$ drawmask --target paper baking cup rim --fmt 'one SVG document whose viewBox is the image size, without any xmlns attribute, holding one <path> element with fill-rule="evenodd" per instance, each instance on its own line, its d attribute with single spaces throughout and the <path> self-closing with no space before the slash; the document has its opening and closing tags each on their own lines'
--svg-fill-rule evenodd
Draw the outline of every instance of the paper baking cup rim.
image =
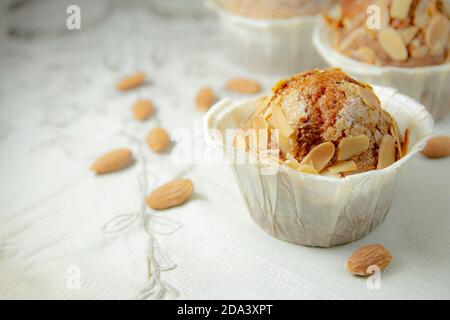
<svg viewBox="0 0 450 320">
<path fill-rule="evenodd" d="M 343 65 L 348 69 L 360 73 L 372 75 L 380 75 L 392 73 L 396 73 L 408 75 L 422 73 L 428 74 L 431 72 L 450 72 L 450 62 L 439 65 L 412 67 L 380 66 L 364 63 L 362 62 L 347 56 L 336 50 L 330 43 L 330 31 L 326 24 L 322 21 L 317 23 L 313 31 L 313 43 L 316 49 L 325 61 L 331 65 Z"/>
<path fill-rule="evenodd" d="M 206 0 L 206 6 L 218 15 L 227 17 L 227 18 L 235 23 L 240 24 L 251 27 L 260 28 L 265 28 L 285 26 L 300 25 L 307 23 L 309 24 L 313 23 L 314 25 L 317 21 L 320 15 L 308 16 L 304 16 L 294 17 L 282 19 L 256 19 L 235 14 L 223 8 L 219 5 L 213 0 Z"/>
<path fill-rule="evenodd" d="M 383 169 L 369 171 L 347 176 L 343 178 L 339 178 L 317 175 L 313 175 L 296 171 L 286 166 L 274 163 L 281 171 L 296 175 L 302 178 L 306 178 L 340 185 L 350 183 L 356 180 L 361 180 L 375 176 L 387 176 L 392 174 L 411 159 L 424 148 L 427 142 L 434 133 L 434 121 L 431 115 L 423 105 L 417 101 L 399 92 L 395 89 L 387 87 L 373 85 L 374 90 L 378 96 L 383 95 L 392 95 L 387 101 L 380 99 L 384 103 L 388 103 L 393 99 L 406 99 L 410 105 L 408 107 L 417 108 L 416 115 L 423 114 L 422 120 L 426 120 L 426 125 L 428 132 L 423 136 L 414 145 L 405 156 L 391 165 Z M 231 148 L 237 152 L 243 152 L 214 139 L 209 133 L 211 126 L 210 124 L 213 118 L 219 118 L 246 104 L 262 98 L 261 97 L 246 99 L 235 103 L 227 98 L 223 99 L 215 104 L 207 113 L 202 120 L 203 122 L 203 138 L 208 145 L 213 145 L 228 149 Z M 264 165 L 268 165 L 259 159 L 257 159 L 257 164 Z M 246 155 L 255 158 L 251 154 L 245 153 Z"/>
</svg>

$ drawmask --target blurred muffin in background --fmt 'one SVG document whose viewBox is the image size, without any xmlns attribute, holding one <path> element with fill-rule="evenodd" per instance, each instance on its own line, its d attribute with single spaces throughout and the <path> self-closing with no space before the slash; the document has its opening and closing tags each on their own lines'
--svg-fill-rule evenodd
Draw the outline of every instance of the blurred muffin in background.
<svg viewBox="0 0 450 320">
<path fill-rule="evenodd" d="M 286 76 L 302 70 L 325 66 L 323 59 L 318 55 L 312 43 L 312 32 L 322 13 L 336 3 L 337 0 L 208 0 L 206 4 L 217 13 L 224 35 L 227 52 L 232 61 L 254 72 L 263 73 L 281 76 Z"/>
<path fill-rule="evenodd" d="M 217 0 L 217 3 L 221 5 L 224 8 L 235 14 L 257 19 L 285 19 L 302 16 L 311 16 L 319 14 L 331 7 L 332 3 L 337 2 L 334 0 L 317 0 L 313 1 L 307 0 Z"/>
<path fill-rule="evenodd" d="M 362 62 L 382 66 L 415 67 L 438 65 L 449 62 L 450 38 L 450 2 L 443 0 L 342 0 L 334 18 L 327 15 L 326 20 L 333 30 L 333 46 L 339 51 Z"/>
</svg>

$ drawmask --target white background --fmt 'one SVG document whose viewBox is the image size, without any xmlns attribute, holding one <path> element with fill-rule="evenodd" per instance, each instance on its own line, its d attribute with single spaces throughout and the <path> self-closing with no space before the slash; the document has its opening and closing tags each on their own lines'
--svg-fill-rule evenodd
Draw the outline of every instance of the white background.
<svg viewBox="0 0 450 320">
<path fill-rule="evenodd" d="M 419 156 L 412 161 L 409 173 L 386 221 L 368 237 L 355 243 L 330 249 L 307 248 L 272 239 L 254 225 L 246 211 L 230 169 L 224 166 L 174 164 L 169 153 L 157 156 L 147 148 L 144 142 L 147 131 L 158 124 L 172 131 L 190 127 L 203 116 L 195 108 L 193 100 L 199 87 L 210 84 L 222 98 L 228 95 L 222 88 L 226 80 L 236 76 L 250 76 L 262 82 L 266 92 L 278 78 L 248 73 L 226 60 L 218 23 L 204 10 L 202 1 L 149 2 L 133 1 L 129 5 L 117 2 L 112 12 L 97 25 L 58 35 L 37 35 L 29 40 L 5 36 L 7 22 L 5 9 L 1 9 L 0 73 L 0 298 L 125 299 L 137 298 L 142 290 L 148 289 L 146 298 L 227 299 L 345 299 L 450 298 L 450 159 L 431 161 Z M 195 185 L 195 196 L 186 205 L 159 213 L 150 212 L 151 236 L 144 231 L 139 219 L 125 230 L 114 234 L 105 234 L 101 229 L 107 221 L 119 214 L 139 212 L 143 199 L 138 182 L 146 167 L 147 192 L 158 185 L 179 176 L 191 178 Z M 353 250 L 361 245 L 374 242 L 381 243 L 391 250 L 395 260 L 382 276 L 381 290 L 369 290 L 364 279 L 353 277 L 345 270 L 344 263 Z M 115 147 L 130 147 L 138 161 L 128 170 L 96 178 L 88 168 L 98 155 Z M 119 77 L 136 70 L 146 71 L 151 83 L 130 93 L 119 93 L 113 88 Z M 140 96 L 153 100 L 158 111 L 155 117 L 143 124 L 132 121 L 130 105 Z M 157 284 L 146 276 L 149 239 L 157 240 Z M 450 117 L 437 124 L 437 132 L 450 134 Z M 65 12 L 52 12 L 46 21 L 38 19 L 37 23 L 51 24 L 52 18 L 64 20 Z M 80 271 L 80 289 L 70 286 L 73 268 Z M 89 8 L 82 8 L 82 14 L 89 19 Z M 161 249 L 167 254 L 165 260 L 158 254 Z M 235 100 L 245 96 L 230 95 Z M 37 22 L 30 18 L 25 24 Z M 202 139 L 196 132 L 195 139 Z"/>
</svg>

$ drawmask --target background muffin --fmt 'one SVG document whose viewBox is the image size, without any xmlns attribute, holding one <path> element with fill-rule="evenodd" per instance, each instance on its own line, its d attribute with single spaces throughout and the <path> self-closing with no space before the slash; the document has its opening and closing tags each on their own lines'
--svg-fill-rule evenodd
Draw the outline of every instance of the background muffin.
<svg viewBox="0 0 450 320">
<path fill-rule="evenodd" d="M 333 46 L 339 51 L 360 61 L 372 64 L 406 67 L 413 67 L 443 64 L 449 61 L 450 31 L 450 3 L 443 0 L 342 0 L 338 11 L 335 17 L 327 17 L 327 20 L 332 27 L 334 32 Z M 378 22 L 375 9 L 378 8 L 380 13 Z"/>
</svg>

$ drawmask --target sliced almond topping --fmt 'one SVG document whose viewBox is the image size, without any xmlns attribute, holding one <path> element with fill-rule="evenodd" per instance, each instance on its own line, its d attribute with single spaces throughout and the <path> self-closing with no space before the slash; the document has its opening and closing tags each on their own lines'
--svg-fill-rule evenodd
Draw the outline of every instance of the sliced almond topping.
<svg viewBox="0 0 450 320">
<path fill-rule="evenodd" d="M 415 48 L 422 46 L 421 41 L 420 39 L 416 38 L 412 40 L 410 44 L 410 47 Z"/>
<path fill-rule="evenodd" d="M 237 134 L 234 138 L 234 145 L 238 150 L 246 152 L 247 150 L 247 136 L 244 134 Z"/>
<path fill-rule="evenodd" d="M 422 28 L 426 26 L 428 24 L 429 20 L 428 9 L 429 5 L 429 1 L 418 1 L 415 8 L 414 14 L 414 18 L 413 22 L 417 27 Z"/>
<path fill-rule="evenodd" d="M 271 107 L 272 113 L 272 121 L 274 128 L 280 130 L 280 133 L 287 137 L 289 137 L 294 133 L 294 129 L 290 126 L 283 112 L 279 106 L 275 104 L 274 103 Z"/>
<path fill-rule="evenodd" d="M 352 21 L 349 18 L 345 17 L 342 20 L 342 22 L 344 29 L 348 30 L 352 29 L 353 25 Z"/>
<path fill-rule="evenodd" d="M 413 21 L 414 25 L 420 28 L 425 28 L 428 24 L 430 21 L 430 17 L 425 13 L 419 13 L 421 14 L 416 14 Z"/>
<path fill-rule="evenodd" d="M 376 57 L 374 52 L 371 48 L 367 47 L 360 47 L 354 52 L 355 57 L 364 62 L 371 64 L 375 63 Z"/>
<path fill-rule="evenodd" d="M 247 130 L 253 130 L 250 134 L 251 139 L 250 144 L 252 148 L 255 148 L 254 152 L 258 151 L 257 153 L 266 151 L 268 149 L 269 133 L 269 126 L 266 120 L 261 116 L 251 120 L 251 127 Z"/>
<path fill-rule="evenodd" d="M 298 164 L 299 166 L 300 164 L 296 158 L 295 159 L 293 155 L 288 153 L 287 155 L 286 153 L 286 156 L 287 160 L 291 160 L 290 161 Z"/>
<path fill-rule="evenodd" d="M 387 1 L 381 0 L 382 1 L 379 0 L 376 4 L 379 6 L 380 10 L 381 25 L 381 29 L 385 29 L 385 28 L 389 27 L 390 19 L 390 14 L 388 5 Z"/>
<path fill-rule="evenodd" d="M 278 81 L 272 89 L 272 90 L 274 93 L 278 91 L 279 89 L 284 87 L 287 83 L 287 80 L 282 80 Z"/>
<path fill-rule="evenodd" d="M 304 173 L 312 174 L 317 175 L 319 175 L 319 172 L 317 171 L 313 165 L 309 164 L 300 164 L 297 169 L 297 171 Z"/>
<path fill-rule="evenodd" d="M 269 125 L 264 117 L 260 116 L 252 120 L 252 126 L 253 128 L 258 130 L 262 129 L 267 130 L 269 127 Z"/>
<path fill-rule="evenodd" d="M 332 173 L 327 169 L 329 168 L 322 170 L 320 173 L 320 175 L 330 177 L 341 178 L 341 174 L 337 173 L 336 175 L 336 173 Z"/>
<path fill-rule="evenodd" d="M 354 47 L 359 40 L 364 37 L 365 33 L 365 29 L 363 28 L 358 28 L 351 32 L 340 44 L 340 50 L 342 51 L 346 51 Z"/>
<path fill-rule="evenodd" d="M 407 18 L 409 13 L 412 2 L 412 0 L 393 0 L 391 7 L 390 13 L 392 18 L 401 19 L 403 20 Z"/>
<path fill-rule="evenodd" d="M 260 105 L 254 113 L 249 122 L 262 115 L 269 109 L 268 106 L 270 102 L 273 97 L 273 95 L 269 95 L 269 96 L 262 97 L 258 100 L 262 103 Z"/>
<path fill-rule="evenodd" d="M 279 137 L 279 147 L 281 151 L 285 154 L 291 154 L 293 146 L 294 146 L 293 141 L 288 137 L 287 137 L 280 133 L 278 139 Z"/>
<path fill-rule="evenodd" d="M 412 57 L 417 58 L 421 58 L 427 55 L 429 50 L 427 46 L 421 46 L 417 47 L 412 47 L 411 52 L 410 52 Z"/>
<path fill-rule="evenodd" d="M 379 150 L 378 159 L 377 169 L 380 170 L 385 168 L 389 166 L 395 162 L 396 158 L 396 153 L 395 140 L 391 135 L 387 134 L 383 137 Z"/>
<path fill-rule="evenodd" d="M 446 10 L 447 16 L 449 16 L 450 18 L 450 2 L 446 1 L 448 2 L 444 2 L 445 12 Z"/>
<path fill-rule="evenodd" d="M 402 152 L 403 156 L 407 155 L 409 146 L 410 132 L 408 128 L 405 130 L 404 141 L 402 145 Z"/>
<path fill-rule="evenodd" d="M 350 160 L 346 161 L 339 161 L 337 162 L 333 165 L 327 168 L 328 171 L 332 174 L 337 174 L 341 173 L 354 171 L 357 170 L 357 166 L 355 162 L 353 160 Z"/>
<path fill-rule="evenodd" d="M 399 61 L 405 61 L 408 57 L 408 53 L 405 45 L 400 35 L 395 29 L 391 28 L 387 28 L 380 31 L 378 36 L 380 44 L 385 52 L 394 60 Z"/>
<path fill-rule="evenodd" d="M 447 18 L 441 14 L 439 14 L 434 16 L 431 20 L 429 25 L 426 31 L 425 39 L 426 43 L 429 48 L 431 53 L 433 56 L 440 55 L 444 52 L 449 36 L 450 24 Z"/>
<path fill-rule="evenodd" d="M 393 126 L 391 126 L 390 130 L 391 134 L 394 138 L 396 142 L 396 145 L 398 153 L 398 157 L 399 159 L 403 157 L 401 145 L 402 141 L 402 138 L 401 138 L 399 129 L 396 123 L 394 122 Z"/>
<path fill-rule="evenodd" d="M 380 106 L 380 102 L 378 98 L 372 90 L 373 89 L 359 87 L 359 94 L 367 106 L 374 106 L 378 107 Z"/>
<path fill-rule="evenodd" d="M 376 25 L 372 25 L 373 23 L 373 18 L 370 18 L 366 20 L 366 25 L 368 29 L 373 30 L 380 30 L 385 28 L 389 26 L 390 18 L 390 11 L 388 5 L 388 1 L 384 0 L 373 0 L 368 4 L 370 4 L 376 7 L 379 11 L 376 16 L 377 21 Z M 360 9 L 355 8 L 351 11 L 356 12 Z M 354 5 L 359 5 L 356 1 Z M 355 10 L 357 11 L 352 11 Z"/>
<path fill-rule="evenodd" d="M 263 116 L 268 122 L 269 120 L 269 125 L 270 123 L 269 119 L 270 120 L 272 116 L 272 110 L 271 108 L 267 108 L 263 114 Z"/>
<path fill-rule="evenodd" d="M 355 156 L 357 156 L 366 151 L 369 147 L 369 141 L 368 137 L 364 135 L 358 136 L 352 136 L 341 139 L 341 140 L 338 146 L 338 161 L 348 160 Z"/>
<path fill-rule="evenodd" d="M 287 160 L 283 163 L 286 165 L 290 167 L 291 169 L 296 170 L 297 170 L 300 164 L 298 162 L 294 162 L 290 160 Z"/>
<path fill-rule="evenodd" d="M 411 26 L 413 27 L 410 27 L 399 30 L 400 35 L 402 38 L 405 45 L 407 45 L 411 43 L 411 42 L 414 38 L 419 30 L 419 28 L 415 26 Z"/>
<path fill-rule="evenodd" d="M 325 142 L 313 148 L 308 154 L 302 161 L 301 164 L 312 164 L 318 172 L 322 171 L 328 164 L 333 157 L 335 152 L 335 147 L 333 143 L 329 142 Z"/>
<path fill-rule="evenodd" d="M 383 138 L 383 136 L 379 130 L 377 129 L 374 134 L 374 137 L 377 144 L 379 147 L 381 144 L 381 142 Z"/>
</svg>

